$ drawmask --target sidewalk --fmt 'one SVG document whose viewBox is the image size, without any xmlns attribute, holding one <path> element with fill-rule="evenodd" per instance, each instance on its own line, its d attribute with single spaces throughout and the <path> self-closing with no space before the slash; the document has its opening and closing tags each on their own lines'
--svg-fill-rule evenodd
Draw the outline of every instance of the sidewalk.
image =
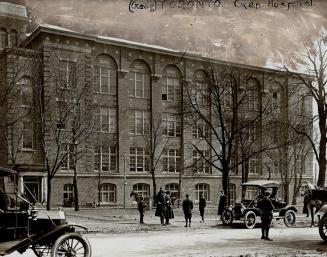
<svg viewBox="0 0 327 257">
<path fill-rule="evenodd" d="M 184 227 L 184 217 L 182 209 L 174 209 L 175 218 L 170 221 L 171 225 L 165 226 L 160 226 L 159 218 L 154 215 L 155 211 L 154 209 L 145 212 L 144 220 L 145 224 L 139 224 L 139 214 L 137 208 L 127 208 L 127 209 L 107 207 L 100 207 L 96 208 L 84 208 L 77 212 L 75 212 L 73 208 L 64 208 L 69 223 L 77 224 L 86 226 L 91 233 L 113 233 L 117 234 L 135 232 L 160 231 L 179 229 L 191 229 Z M 200 217 L 199 212 L 196 208 L 193 213 L 191 230 L 196 229 L 215 228 L 219 229 L 236 228 L 245 228 L 242 221 L 236 221 L 230 226 L 223 226 L 216 212 L 216 208 L 207 208 L 205 215 L 205 222 L 200 224 Z M 311 222 L 311 218 L 305 217 L 305 215 L 296 213 L 296 227 L 310 227 Z M 287 228 L 284 224 L 283 219 L 279 220 L 273 220 L 273 227 L 283 227 Z M 260 218 L 256 221 L 260 223 Z M 316 224 L 318 219 L 315 217 Z"/>
</svg>

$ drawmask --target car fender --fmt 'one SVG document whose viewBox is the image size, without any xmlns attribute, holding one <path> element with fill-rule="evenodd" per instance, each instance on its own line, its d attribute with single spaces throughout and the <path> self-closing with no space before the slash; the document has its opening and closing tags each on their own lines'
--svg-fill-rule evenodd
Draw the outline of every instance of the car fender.
<svg viewBox="0 0 327 257">
<path fill-rule="evenodd" d="M 261 210 L 257 208 L 248 208 L 244 210 L 244 216 L 245 216 L 247 212 L 252 211 L 258 216 L 261 216 Z"/>
<path fill-rule="evenodd" d="M 319 210 L 316 214 L 321 216 L 322 218 L 323 215 L 327 215 L 327 204 L 324 204 Z"/>
<path fill-rule="evenodd" d="M 279 211 L 279 216 L 282 217 L 283 217 L 288 210 L 293 210 L 291 211 L 297 212 L 297 209 L 293 206 L 287 206 L 285 207 Z"/>
<path fill-rule="evenodd" d="M 55 241 L 52 239 L 56 239 L 62 235 L 68 232 L 75 232 L 75 228 L 80 228 L 88 232 L 87 228 L 83 226 L 74 224 L 63 224 L 65 225 L 60 225 L 56 227 L 52 230 L 40 236 L 41 235 L 36 235 L 33 239 L 33 244 L 37 244 L 39 242 L 51 240 L 49 241 Z"/>
</svg>

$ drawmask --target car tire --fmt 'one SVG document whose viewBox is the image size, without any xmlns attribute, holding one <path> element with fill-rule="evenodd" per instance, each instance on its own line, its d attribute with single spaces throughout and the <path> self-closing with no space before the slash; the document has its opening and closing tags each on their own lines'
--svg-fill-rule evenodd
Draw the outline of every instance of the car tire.
<svg viewBox="0 0 327 257">
<path fill-rule="evenodd" d="M 324 215 L 319 222 L 319 234 L 321 238 L 325 241 L 327 241 L 327 216 L 325 215 Z"/>
<path fill-rule="evenodd" d="M 285 212 L 284 219 L 284 224 L 288 227 L 294 226 L 294 225 L 296 221 L 296 216 L 294 211 L 292 210 L 288 210 Z"/>
<path fill-rule="evenodd" d="M 221 215 L 221 219 L 223 224 L 225 225 L 229 225 L 232 224 L 233 220 L 233 215 L 232 211 L 228 209 L 224 209 Z"/>
<path fill-rule="evenodd" d="M 51 255 L 51 257 L 72 256 L 91 257 L 91 247 L 89 242 L 82 234 L 78 233 L 68 233 L 59 237 L 55 242 L 52 248 Z"/>
<path fill-rule="evenodd" d="M 246 228 L 251 229 L 255 227 L 256 223 L 256 215 L 253 211 L 250 211 L 246 212 L 246 213 L 244 217 L 244 223 L 246 227 Z"/>
</svg>

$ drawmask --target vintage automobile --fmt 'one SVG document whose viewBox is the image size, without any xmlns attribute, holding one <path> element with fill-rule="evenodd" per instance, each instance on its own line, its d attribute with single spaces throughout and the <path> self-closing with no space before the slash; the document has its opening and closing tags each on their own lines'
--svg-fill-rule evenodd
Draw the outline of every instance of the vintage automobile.
<svg viewBox="0 0 327 257">
<path fill-rule="evenodd" d="M 241 185 L 245 191 L 245 197 L 240 203 L 236 203 L 234 206 L 230 206 L 224 209 L 221 218 L 223 224 L 227 225 L 231 224 L 235 220 L 239 220 L 244 221 L 246 228 L 254 228 L 254 227 L 258 221 L 258 217 L 260 217 L 262 212 L 257 206 L 258 201 L 263 197 L 263 193 L 267 190 L 271 192 L 270 198 L 275 208 L 273 211 L 273 215 L 274 219 L 283 219 L 286 226 L 291 226 L 295 224 L 296 219 L 295 212 L 298 212 L 294 206 L 289 206 L 284 202 L 280 201 L 277 197 L 279 183 L 275 181 L 265 180 L 257 180 L 244 183 Z"/>
<path fill-rule="evenodd" d="M 65 214 L 63 210 L 52 211 L 36 210 L 35 206 L 26 200 L 27 199 L 18 193 L 15 180 L 16 176 L 16 171 L 0 167 L 0 180 L 3 180 L 0 184 L 0 256 L 7 255 L 15 251 L 22 253 L 31 248 L 37 257 L 72 257 L 76 256 L 87 257 L 91 257 L 91 249 L 90 244 L 82 232 L 88 231 L 86 228 L 78 225 L 73 225 L 66 222 Z M 4 177 L 11 176 L 13 182 L 10 187 L 13 192 L 8 192 L 11 190 L 5 190 Z"/>
</svg>

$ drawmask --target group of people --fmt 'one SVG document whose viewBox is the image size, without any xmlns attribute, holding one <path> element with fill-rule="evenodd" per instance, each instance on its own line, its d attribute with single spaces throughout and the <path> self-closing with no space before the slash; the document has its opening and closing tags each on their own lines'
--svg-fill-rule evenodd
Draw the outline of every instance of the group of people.
<svg viewBox="0 0 327 257">
<path fill-rule="evenodd" d="M 156 202 L 157 206 L 155 216 L 160 217 L 160 224 L 163 226 L 170 225 L 170 220 L 174 218 L 173 205 L 171 198 L 170 191 L 164 192 L 161 187 L 156 197 Z M 262 226 L 262 234 L 261 239 L 265 240 L 272 241 L 269 236 L 269 231 L 271 224 L 273 216 L 272 212 L 274 207 L 270 199 L 270 191 L 265 191 L 262 199 L 258 203 L 258 207 L 262 212 L 261 216 Z M 192 213 L 194 205 L 188 194 L 186 194 L 182 204 L 183 211 L 185 219 L 185 227 L 191 227 Z M 227 203 L 227 197 L 222 189 L 219 200 L 218 207 L 218 215 L 222 215 L 223 211 L 226 207 Z M 204 214 L 206 206 L 206 201 L 202 194 L 200 194 L 199 201 L 199 210 L 201 218 L 200 222 L 205 222 L 204 218 Z M 138 204 L 138 208 L 140 213 L 140 223 L 144 223 L 143 219 L 144 215 L 144 210 L 146 206 L 143 201 L 143 197 L 140 197 L 140 200 Z"/>
</svg>

